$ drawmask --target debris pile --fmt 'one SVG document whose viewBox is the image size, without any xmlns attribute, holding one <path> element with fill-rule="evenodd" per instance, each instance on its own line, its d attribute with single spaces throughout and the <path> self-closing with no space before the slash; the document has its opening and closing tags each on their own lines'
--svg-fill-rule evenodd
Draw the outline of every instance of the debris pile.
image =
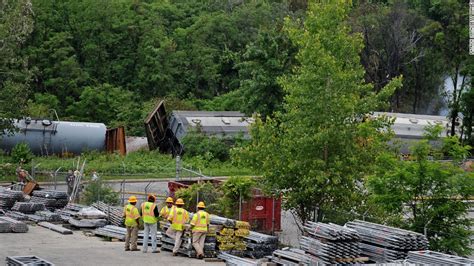
<svg viewBox="0 0 474 266">
<path fill-rule="evenodd" d="M 38 190 L 33 191 L 31 199 L 30 197 L 30 202 L 40 203 L 44 204 L 46 208 L 53 209 L 57 209 L 64 208 L 68 203 L 68 197 L 67 193 L 63 191 L 51 190 Z"/>
<path fill-rule="evenodd" d="M 359 244 L 360 238 L 357 231 L 334 224 L 330 224 L 310 222 L 306 222 L 304 228 L 309 237 L 301 237 L 300 244 L 301 249 L 313 255 L 321 260 L 325 264 L 333 264 L 341 262 L 349 262 L 359 257 L 360 251 Z"/>
<path fill-rule="evenodd" d="M 407 263 L 419 265 L 474 265 L 474 260 L 469 259 L 457 256 L 445 254 L 428 250 L 424 250 L 422 251 L 412 251 L 408 252 L 408 256 L 406 260 Z"/>
<path fill-rule="evenodd" d="M 353 229 L 360 235 L 362 243 L 361 246 L 361 254 L 369 257 L 372 261 L 379 262 L 387 262 L 406 259 L 409 251 L 423 250 L 427 248 L 428 244 L 428 240 L 424 235 L 414 232 L 393 227 L 357 220 L 346 223 L 346 227 Z"/>
<path fill-rule="evenodd" d="M 0 218 L 0 232 L 5 233 L 11 232 L 18 233 L 24 233 L 28 232 L 28 227 L 24 222 L 20 221 L 17 220 L 10 217 L 3 216 L 1 217 Z"/>
<path fill-rule="evenodd" d="M 4 210 L 10 209 L 14 206 L 15 202 L 24 200 L 24 196 L 22 192 L 20 191 L 9 190 L 1 189 L 0 192 L 0 209 L 6 209 Z"/>
<path fill-rule="evenodd" d="M 246 247 L 245 255 L 251 258 L 258 259 L 272 254 L 272 252 L 278 249 L 278 237 L 264 234 L 252 231 L 250 231 L 248 235 L 243 238 L 246 243 Z"/>
<path fill-rule="evenodd" d="M 106 226 L 98 228 L 94 230 L 94 234 L 98 236 L 113 238 L 123 241 L 125 240 L 126 232 L 127 232 L 126 228 L 116 226 L 112 225 L 106 225 Z M 137 242 L 139 245 L 143 245 L 144 232 L 145 231 L 141 230 L 138 233 L 138 238 Z M 157 232 L 157 245 L 158 247 L 162 245 L 161 238 L 162 240 L 162 234 L 161 232 Z M 148 241 L 150 246 L 152 241 Z"/>
<path fill-rule="evenodd" d="M 7 257 L 6 258 L 6 265 L 16 266 L 23 265 L 34 265 L 49 266 L 53 266 L 54 264 L 50 262 L 36 256 L 9 256 Z"/>
<path fill-rule="evenodd" d="M 106 214 L 106 218 L 110 225 L 111 224 L 117 226 L 123 226 L 124 224 L 123 209 L 119 207 L 114 207 L 102 202 L 97 202 L 92 204 L 92 208 L 93 207 L 101 211 Z"/>
</svg>

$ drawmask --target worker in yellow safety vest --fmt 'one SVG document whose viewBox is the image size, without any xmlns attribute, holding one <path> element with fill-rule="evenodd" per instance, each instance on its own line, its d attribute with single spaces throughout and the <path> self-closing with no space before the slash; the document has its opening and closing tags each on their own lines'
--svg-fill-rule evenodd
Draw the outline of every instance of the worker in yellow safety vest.
<svg viewBox="0 0 474 266">
<path fill-rule="evenodd" d="M 190 223 L 191 225 L 193 237 L 192 240 L 192 244 L 195 249 L 197 254 L 197 258 L 201 259 L 204 258 L 204 245 L 207 233 L 208 233 L 208 226 L 210 222 L 209 212 L 208 214 L 205 210 L 205 206 L 204 202 L 199 202 L 197 206 L 198 210 L 194 215 Z"/>
<path fill-rule="evenodd" d="M 130 196 L 128 200 L 129 203 L 124 207 L 125 227 L 126 225 L 127 232 L 125 240 L 125 251 L 140 251 L 137 248 L 137 244 L 138 230 L 139 220 L 140 216 L 139 211 L 136 206 L 137 200 L 136 196 Z"/>
<path fill-rule="evenodd" d="M 166 201 L 166 205 L 160 210 L 160 214 L 159 214 L 161 218 L 167 219 L 172 210 L 175 206 L 172 204 L 174 203 L 173 198 L 169 197 L 167 197 Z"/>
<path fill-rule="evenodd" d="M 149 235 L 151 235 L 152 253 L 160 253 L 157 249 L 157 219 L 159 215 L 158 208 L 155 203 L 156 197 L 150 194 L 147 198 L 148 202 L 142 203 L 141 207 L 141 211 L 143 219 L 144 225 L 143 253 L 147 253 Z"/>
<path fill-rule="evenodd" d="M 173 208 L 168 216 L 168 221 L 170 221 L 171 225 L 168 229 L 166 233 L 170 238 L 174 238 L 175 242 L 173 250 L 173 256 L 176 256 L 182 241 L 182 237 L 185 223 L 189 220 L 189 213 L 183 207 L 185 202 L 180 198 L 175 201 L 176 207 Z"/>
</svg>

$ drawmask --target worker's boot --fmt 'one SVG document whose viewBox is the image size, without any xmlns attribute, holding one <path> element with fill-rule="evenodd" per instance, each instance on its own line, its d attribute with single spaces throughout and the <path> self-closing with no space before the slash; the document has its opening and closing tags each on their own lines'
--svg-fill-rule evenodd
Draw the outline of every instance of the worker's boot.
<svg viewBox="0 0 474 266">
<path fill-rule="evenodd" d="M 177 256 L 177 253 L 175 252 L 173 252 L 172 256 Z"/>
<path fill-rule="evenodd" d="M 156 250 L 152 251 L 152 253 L 160 253 L 160 251 L 159 250 Z"/>
</svg>

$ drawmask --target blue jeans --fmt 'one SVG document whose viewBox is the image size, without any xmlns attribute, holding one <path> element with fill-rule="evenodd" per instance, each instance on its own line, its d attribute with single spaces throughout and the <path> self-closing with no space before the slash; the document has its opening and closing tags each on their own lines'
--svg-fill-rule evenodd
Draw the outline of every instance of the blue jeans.
<svg viewBox="0 0 474 266">
<path fill-rule="evenodd" d="M 150 233 L 151 235 L 152 252 L 157 250 L 157 237 L 156 239 L 157 233 L 157 223 L 150 224 L 146 223 L 144 223 L 144 229 L 143 248 L 143 252 L 146 252 L 148 247 L 148 241 Z"/>
</svg>

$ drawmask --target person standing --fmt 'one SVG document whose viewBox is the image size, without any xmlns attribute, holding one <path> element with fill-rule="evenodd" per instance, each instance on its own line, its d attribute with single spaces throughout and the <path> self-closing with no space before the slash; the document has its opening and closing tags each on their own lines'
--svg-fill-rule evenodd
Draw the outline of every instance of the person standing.
<svg viewBox="0 0 474 266">
<path fill-rule="evenodd" d="M 193 217 L 190 223 L 191 225 L 193 238 L 192 236 L 192 244 L 197 253 L 196 257 L 200 259 L 204 258 L 204 249 L 205 239 L 208 232 L 208 226 L 210 222 L 209 214 L 204 210 L 205 206 L 204 202 L 199 202 L 197 206 L 198 211 Z"/>
<path fill-rule="evenodd" d="M 167 219 L 169 215 L 174 207 L 173 202 L 174 204 L 173 198 L 169 197 L 166 200 L 166 205 L 160 210 L 160 214 L 159 214 L 161 218 Z"/>
<path fill-rule="evenodd" d="M 170 238 L 174 238 L 175 242 L 173 250 L 173 256 L 176 256 L 182 241 L 182 236 L 184 232 L 184 224 L 188 221 L 189 217 L 189 213 L 183 208 L 185 202 L 180 198 L 175 202 L 176 207 L 173 208 L 168 216 L 168 221 L 170 221 L 171 225 L 168 229 L 166 233 Z"/>
<path fill-rule="evenodd" d="M 156 199 L 154 195 L 148 195 L 147 200 L 149 201 L 141 204 L 141 209 L 144 225 L 144 230 L 143 249 L 143 253 L 147 253 L 149 234 L 151 234 L 152 253 L 160 253 L 157 249 L 157 241 L 156 237 L 157 233 L 157 219 L 159 215 L 158 208 L 155 203 Z"/>
<path fill-rule="evenodd" d="M 66 178 L 67 190 L 68 196 L 71 196 L 74 186 L 75 177 L 72 170 L 68 170 L 68 175 L 67 173 Z"/>
<path fill-rule="evenodd" d="M 140 215 L 138 210 L 136 206 L 137 200 L 136 196 L 130 196 L 128 200 L 129 204 L 127 204 L 124 208 L 125 225 L 127 230 L 127 234 L 125 240 L 125 251 L 140 251 L 137 247 L 138 229 Z"/>
</svg>

